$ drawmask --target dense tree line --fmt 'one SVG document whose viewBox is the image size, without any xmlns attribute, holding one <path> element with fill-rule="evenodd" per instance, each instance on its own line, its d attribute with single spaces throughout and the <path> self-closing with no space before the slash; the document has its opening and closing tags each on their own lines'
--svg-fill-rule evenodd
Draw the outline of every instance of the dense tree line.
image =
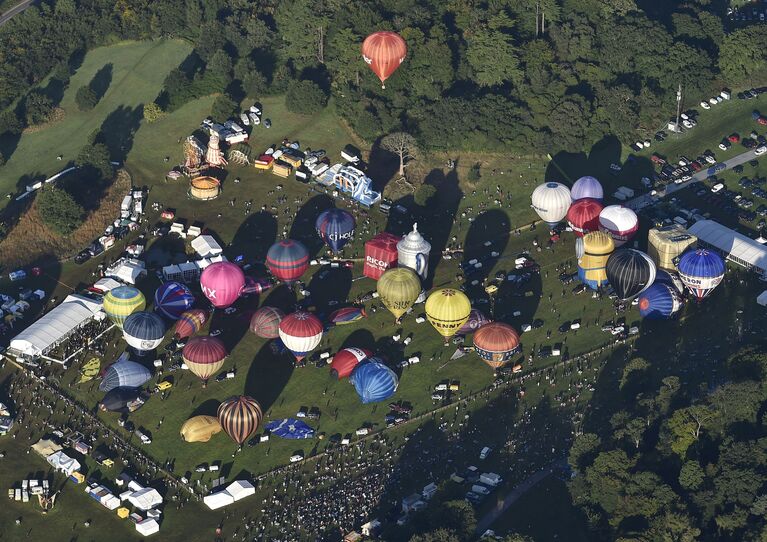
<svg viewBox="0 0 767 542">
<path fill-rule="evenodd" d="M 632 0 L 542 0 L 538 2 L 460 0 L 298 0 L 287 2 L 276 0 L 49 0 L 19 16 L 0 30 L 0 108 L 13 107 L 50 72 L 93 46 L 120 40 L 180 37 L 194 42 L 194 55 L 170 74 L 158 103 L 167 112 L 198 96 L 219 92 L 235 100 L 299 88 L 310 95 L 312 111 L 332 95 L 337 110 L 369 141 L 383 133 L 402 130 L 417 136 L 423 146 L 431 148 L 543 151 L 562 149 L 579 150 L 607 133 L 634 140 L 638 129 L 650 133 L 673 111 L 677 84 L 684 83 L 687 105 L 693 105 L 722 83 L 735 87 L 757 83 L 767 70 L 763 53 L 767 35 L 756 27 L 727 32 L 724 26 L 724 3 L 709 0 L 643 3 Z M 407 40 L 408 58 L 383 89 L 359 56 L 360 43 L 368 33 L 382 29 L 396 30 Z M 18 123 L 10 116 L 0 116 L 0 132 L 18 130 Z M 290 83 L 307 80 L 314 82 L 324 95 L 307 86 L 295 87 Z"/>
<path fill-rule="evenodd" d="M 689 542 L 699 540 L 735 541 L 761 541 L 767 539 L 767 431 L 764 415 L 767 404 L 767 354 L 751 346 L 728 359 L 729 378 L 726 383 L 697 397 L 690 397 L 682 391 L 679 377 L 665 377 L 654 393 L 640 393 L 613 412 L 610 423 L 612 431 L 602 435 L 587 433 L 576 438 L 568 460 L 577 474 L 569 484 L 574 501 L 583 511 L 598 540 Z M 649 366 L 645 360 L 636 359 L 626 366 L 620 386 L 630 395 L 647 388 L 645 380 Z"/>
</svg>

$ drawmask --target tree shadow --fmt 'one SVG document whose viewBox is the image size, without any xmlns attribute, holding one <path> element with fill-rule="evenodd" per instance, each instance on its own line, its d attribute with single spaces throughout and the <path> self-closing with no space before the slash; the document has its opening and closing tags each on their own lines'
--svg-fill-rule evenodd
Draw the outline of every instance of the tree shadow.
<svg viewBox="0 0 767 542">
<path fill-rule="evenodd" d="M 320 213 L 335 206 L 332 198 L 325 194 L 319 194 L 312 197 L 302 205 L 292 223 L 289 233 L 289 238 L 301 242 L 305 246 L 309 253 L 310 258 L 314 258 L 323 248 L 324 244 L 315 230 L 315 222 Z"/>
<path fill-rule="evenodd" d="M 324 266 L 312 275 L 309 283 L 308 288 L 311 293 L 310 300 L 310 305 L 314 306 L 319 314 L 323 316 L 327 316 L 329 312 L 341 307 L 346 303 L 352 284 L 352 270 L 344 267 L 332 268 L 329 266 Z"/>
<path fill-rule="evenodd" d="M 232 255 L 243 255 L 245 260 L 250 263 L 259 264 L 262 271 L 268 249 L 275 242 L 277 235 L 277 221 L 273 215 L 263 210 L 249 215 L 240 225 L 229 247 Z"/>
<path fill-rule="evenodd" d="M 51 77 L 45 87 L 41 91 L 45 96 L 49 98 L 55 107 L 59 106 L 64 95 L 64 92 L 68 86 L 68 82 L 62 80 L 57 78 Z"/>
<path fill-rule="evenodd" d="M 143 116 L 143 104 L 140 104 L 135 107 L 120 106 L 106 117 L 100 128 L 100 132 L 109 150 L 111 160 L 120 162 L 124 162 L 133 145 L 135 134 L 138 129 Z"/>
<path fill-rule="evenodd" d="M 113 73 L 113 63 L 108 63 L 97 71 L 89 84 L 89 86 L 96 96 L 98 100 L 101 100 L 107 92 L 112 81 Z"/>
<path fill-rule="evenodd" d="M 367 173 L 373 180 L 373 189 L 383 194 L 385 189 L 388 184 L 395 176 L 399 169 L 399 158 L 393 153 L 381 147 L 380 143 L 382 138 L 380 138 L 374 142 L 370 152 Z"/>
<path fill-rule="evenodd" d="M 275 354 L 267 343 L 260 348 L 250 365 L 245 382 L 244 393 L 256 399 L 260 404 L 265 415 L 280 395 L 290 379 L 295 367 L 293 360 L 287 356 Z"/>
</svg>

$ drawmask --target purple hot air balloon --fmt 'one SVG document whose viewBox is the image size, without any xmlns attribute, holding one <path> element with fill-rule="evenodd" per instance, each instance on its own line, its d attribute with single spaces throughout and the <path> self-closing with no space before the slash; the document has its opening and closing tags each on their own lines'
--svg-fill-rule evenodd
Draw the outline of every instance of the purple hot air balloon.
<svg viewBox="0 0 767 542">
<path fill-rule="evenodd" d="M 236 264 L 224 261 L 214 263 L 205 268 L 201 275 L 200 280 L 201 289 L 206 297 L 215 308 L 226 308 L 230 306 L 238 299 L 242 292 L 245 282 L 245 277 L 243 272 Z"/>
<path fill-rule="evenodd" d="M 604 197 L 603 189 L 599 181 L 594 176 L 582 176 L 573 185 L 571 191 L 571 197 L 573 201 L 586 198 L 591 198 L 597 200 L 602 201 Z"/>
<path fill-rule="evenodd" d="M 483 325 L 493 321 L 478 309 L 472 309 L 469 317 L 465 324 L 458 330 L 457 334 L 465 335 L 473 333 Z"/>
</svg>

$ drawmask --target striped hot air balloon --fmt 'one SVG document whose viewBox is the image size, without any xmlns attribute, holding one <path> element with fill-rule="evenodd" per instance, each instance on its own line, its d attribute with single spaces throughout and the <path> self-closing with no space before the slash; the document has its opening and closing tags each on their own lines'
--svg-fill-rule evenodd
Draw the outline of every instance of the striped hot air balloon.
<svg viewBox="0 0 767 542">
<path fill-rule="evenodd" d="M 421 283 L 419 277 L 412 269 L 405 267 L 398 267 L 388 269 L 383 273 L 377 283 L 377 292 L 384 306 L 399 320 L 415 302 L 421 292 Z"/>
<path fill-rule="evenodd" d="M 606 274 L 609 282 L 621 300 L 628 300 L 640 294 L 654 282 L 656 274 L 656 265 L 646 253 L 633 249 L 623 249 L 614 252 L 608 259 L 606 267 Z"/>
<path fill-rule="evenodd" d="M 207 320 L 208 314 L 205 310 L 199 309 L 190 309 L 181 314 L 175 325 L 175 339 L 181 339 L 190 337 L 198 332 L 203 326 Z"/>
<path fill-rule="evenodd" d="M 331 208 L 321 213 L 318 217 L 315 224 L 316 230 L 323 242 L 329 246 L 334 253 L 337 253 L 353 238 L 356 225 L 354 217 L 347 211 L 336 208 Z"/>
<path fill-rule="evenodd" d="M 448 288 L 433 291 L 425 302 L 425 310 L 427 318 L 432 325 L 444 338 L 446 342 L 466 323 L 470 315 L 471 309 L 471 304 L 467 296 L 461 291 Z"/>
<path fill-rule="evenodd" d="M 488 318 L 480 309 L 472 309 L 468 319 L 464 325 L 456 332 L 461 335 L 467 335 L 475 332 L 486 323 L 492 322 L 492 319 Z"/>
<path fill-rule="evenodd" d="M 264 306 L 256 311 L 253 315 L 250 322 L 250 330 L 258 337 L 266 339 L 273 339 L 279 337 L 279 325 L 285 315 L 280 309 L 274 307 Z"/>
<path fill-rule="evenodd" d="M 574 201 L 586 198 L 590 198 L 601 201 L 603 199 L 604 195 L 603 189 L 599 181 L 594 176 L 582 176 L 573 185 L 571 189 L 571 198 Z"/>
<path fill-rule="evenodd" d="M 261 408 L 258 402 L 250 396 L 235 396 L 226 400 L 219 405 L 217 413 L 219 423 L 226 434 L 241 446 L 247 440 L 256 432 L 263 416 Z"/>
<path fill-rule="evenodd" d="M 331 370 L 331 375 L 339 380 L 349 376 L 355 367 L 364 360 L 372 356 L 372 352 L 364 349 L 353 347 L 347 347 L 337 352 L 333 358 L 330 366 Z"/>
<path fill-rule="evenodd" d="M 220 422 L 214 416 L 199 415 L 188 419 L 181 427 L 180 433 L 185 442 L 208 442 L 212 436 L 220 432 L 222 429 Z"/>
<path fill-rule="evenodd" d="M 192 373 L 199 377 L 205 385 L 208 379 L 219 370 L 223 366 L 227 353 L 226 349 L 222 341 L 216 337 L 204 336 L 192 337 L 182 350 L 182 357 L 184 362 Z"/>
<path fill-rule="evenodd" d="M 657 280 L 646 290 L 640 294 L 638 303 L 640 314 L 643 318 L 650 319 L 668 319 L 675 315 L 682 307 L 682 298 L 671 284 L 660 282 Z"/>
<path fill-rule="evenodd" d="M 273 244 L 267 252 L 266 263 L 272 274 L 277 278 L 285 282 L 292 282 L 298 280 L 308 268 L 309 262 L 309 255 L 305 246 L 296 240 L 286 239 Z"/>
<path fill-rule="evenodd" d="M 319 318 L 309 312 L 299 311 L 286 316 L 279 324 L 279 336 L 286 348 L 292 352 L 299 363 L 310 351 L 318 346 L 322 338 L 323 332 L 323 325 Z"/>
<path fill-rule="evenodd" d="M 353 323 L 366 317 L 367 316 L 364 308 L 351 306 L 353 307 L 345 307 L 337 310 L 330 314 L 328 318 L 329 322 L 335 325 L 343 325 Z"/>
<path fill-rule="evenodd" d="M 144 366 L 138 363 L 131 361 L 126 358 L 121 358 L 107 368 L 99 386 L 99 390 L 106 392 L 119 387 L 125 387 L 138 388 L 151 379 L 151 372 Z"/>
<path fill-rule="evenodd" d="M 154 300 L 155 302 L 155 310 L 165 317 L 172 320 L 178 320 L 185 311 L 191 308 L 194 304 L 195 300 L 194 296 L 187 286 L 178 282 L 170 281 L 161 285 L 155 292 Z"/>
<path fill-rule="evenodd" d="M 533 208 L 542 220 L 552 227 L 556 226 L 560 221 L 564 219 L 571 204 L 571 198 L 570 191 L 567 187 L 560 183 L 554 182 L 545 182 L 537 187 L 533 192 L 531 198 Z"/>
<path fill-rule="evenodd" d="M 165 324 L 161 318 L 154 313 L 146 311 L 135 312 L 126 318 L 123 325 L 123 336 L 125 340 L 130 346 L 139 351 L 149 351 L 158 347 L 161 343 L 164 337 L 165 331 Z"/>
<path fill-rule="evenodd" d="M 678 264 L 679 276 L 682 282 L 694 295 L 700 301 L 709 295 L 721 282 L 724 276 L 726 269 L 724 261 L 717 253 L 704 249 L 688 250 L 681 256 Z"/>
<path fill-rule="evenodd" d="M 584 198 L 576 201 L 571 205 L 567 213 L 567 220 L 574 233 L 577 237 L 581 237 L 590 232 L 599 231 L 599 219 L 603 206 L 600 202 L 594 199 Z"/>
<path fill-rule="evenodd" d="M 135 312 L 144 310 L 146 306 L 146 300 L 142 292 L 136 288 L 131 286 L 120 286 L 109 291 L 103 298 L 103 308 L 105 312 L 110 319 L 117 327 L 122 328 L 126 318 Z"/>
<path fill-rule="evenodd" d="M 372 357 L 360 363 L 355 367 L 350 376 L 350 380 L 354 386 L 359 396 L 361 401 L 365 404 L 383 401 L 390 397 L 396 392 L 398 385 L 398 376 L 377 357 Z"/>
<path fill-rule="evenodd" d="M 495 369 L 502 366 L 509 361 L 514 354 L 519 350 L 520 344 L 520 340 L 519 335 L 513 327 L 503 322 L 492 322 L 482 326 L 473 336 L 473 341 L 475 350 L 481 359 L 491 367 Z"/>
<path fill-rule="evenodd" d="M 397 69 L 404 60 L 407 54 L 407 46 L 404 40 L 399 34 L 389 31 L 379 31 L 371 34 L 365 39 L 361 47 L 361 52 L 364 60 L 378 77 L 382 84 L 382 89 L 385 87 L 384 83 Z"/>
</svg>

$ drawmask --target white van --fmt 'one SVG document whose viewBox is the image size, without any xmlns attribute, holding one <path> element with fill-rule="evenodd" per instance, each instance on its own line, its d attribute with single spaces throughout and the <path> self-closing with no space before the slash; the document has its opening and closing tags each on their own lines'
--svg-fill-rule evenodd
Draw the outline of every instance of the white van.
<svg viewBox="0 0 767 542">
<path fill-rule="evenodd" d="M 491 448 L 485 446 L 481 451 L 479 456 L 481 460 L 483 460 L 487 458 L 491 451 Z"/>
<path fill-rule="evenodd" d="M 717 183 L 711 188 L 711 192 L 713 193 L 717 193 L 723 189 L 724 189 L 724 184 L 722 183 Z"/>
</svg>

